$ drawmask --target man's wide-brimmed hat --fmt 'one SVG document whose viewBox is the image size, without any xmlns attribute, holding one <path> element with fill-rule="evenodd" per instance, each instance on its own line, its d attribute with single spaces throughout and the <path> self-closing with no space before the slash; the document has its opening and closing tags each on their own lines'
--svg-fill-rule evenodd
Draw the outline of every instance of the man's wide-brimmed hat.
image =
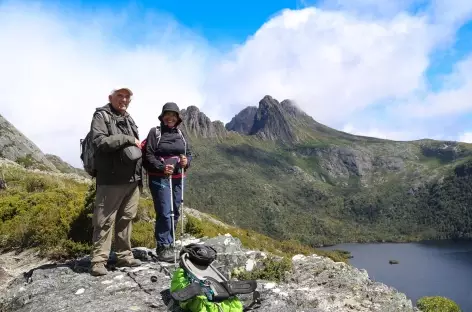
<svg viewBox="0 0 472 312">
<path fill-rule="evenodd" d="M 176 103 L 172 102 L 167 102 L 163 107 L 160 116 L 158 117 L 161 122 L 163 122 L 163 120 L 162 118 L 165 112 L 175 112 L 177 115 L 178 120 L 176 124 L 176 126 L 180 124 L 182 121 L 181 117 L 180 116 L 180 112 L 179 108 Z"/>
</svg>

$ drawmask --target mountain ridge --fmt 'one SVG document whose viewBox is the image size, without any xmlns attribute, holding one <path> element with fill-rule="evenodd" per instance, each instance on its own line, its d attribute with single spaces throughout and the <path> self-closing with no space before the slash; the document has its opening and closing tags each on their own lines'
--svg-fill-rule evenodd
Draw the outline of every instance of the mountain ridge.
<svg viewBox="0 0 472 312">
<path fill-rule="evenodd" d="M 278 238 L 294 238 L 308 244 L 320 245 L 352 241 L 410 241 L 440 237 L 455 237 L 458 232 L 452 228 L 459 222 L 458 208 L 453 207 L 452 202 L 462 206 L 465 199 L 451 198 L 455 185 L 463 185 L 463 179 L 455 175 L 455 169 L 472 162 L 472 149 L 470 144 L 455 141 L 426 139 L 406 141 L 389 140 L 346 133 L 321 124 L 301 110 L 290 99 L 279 102 L 270 96 L 265 96 L 259 103 L 258 107 L 250 106 L 240 111 L 225 126 L 226 133 L 221 130 L 222 136 L 199 135 L 198 131 L 190 133 L 196 156 L 189 178 L 188 199 L 192 206 L 222 217 L 225 222 L 253 229 Z M 447 192 L 448 202 L 435 198 L 434 188 Z M 436 217 L 436 210 L 444 210 L 452 227 Z M 213 123 L 204 113 L 195 108 L 209 126 Z M 471 236 L 472 228 L 467 226 L 461 237 Z M 421 218 L 428 218 L 429 223 L 425 224 Z M 422 206 L 420 213 L 414 210 Z M 289 220 L 287 225 L 282 224 L 284 220 Z M 472 216 L 465 215 L 466 220 Z"/>
<path fill-rule="evenodd" d="M 318 246 L 343 242 L 382 241 L 411 241 L 425 239 L 460 237 L 472 237 L 472 216 L 459 211 L 468 202 L 466 181 L 469 174 L 461 175 L 456 172 L 465 172 L 472 160 L 472 145 L 460 142 L 432 140 L 397 141 L 358 136 L 333 129 L 317 122 L 289 100 L 279 102 L 270 96 L 264 96 L 257 107 L 247 108 L 239 113 L 226 125 L 219 121 L 212 121 L 194 105 L 182 110 L 182 129 L 188 135 L 195 157 L 190 171 L 185 196 L 192 207 L 221 217 L 227 223 L 254 230 L 277 239 L 294 239 L 309 245 Z M 467 195 L 456 195 L 457 189 Z M 461 217 L 471 221 L 465 224 Z"/>
<path fill-rule="evenodd" d="M 295 102 L 289 99 L 285 99 L 280 102 L 272 97 L 271 95 L 265 95 L 259 102 L 259 106 L 248 106 L 235 115 L 225 126 L 226 130 L 236 132 L 245 135 L 255 135 L 259 129 L 253 129 L 257 115 L 267 115 L 269 108 L 273 106 L 281 110 L 281 115 L 287 115 L 282 117 L 298 118 L 302 118 L 302 125 L 307 126 L 312 130 L 332 136 L 335 135 L 348 139 L 359 140 L 371 140 L 381 142 L 413 142 L 425 140 L 431 140 L 426 138 L 414 140 L 394 140 L 362 135 L 353 134 L 330 127 L 316 121 L 313 117 L 309 115 L 296 105 Z M 272 135 L 268 135 L 269 139 L 274 137 Z M 264 139 L 264 135 L 260 137 Z M 263 126 L 259 126 L 261 129 Z"/>
<path fill-rule="evenodd" d="M 11 160 L 27 168 L 69 174 L 76 174 L 83 177 L 88 175 L 83 169 L 73 167 L 56 155 L 46 154 L 33 142 L 4 117 L 0 113 L 0 158 Z"/>
</svg>

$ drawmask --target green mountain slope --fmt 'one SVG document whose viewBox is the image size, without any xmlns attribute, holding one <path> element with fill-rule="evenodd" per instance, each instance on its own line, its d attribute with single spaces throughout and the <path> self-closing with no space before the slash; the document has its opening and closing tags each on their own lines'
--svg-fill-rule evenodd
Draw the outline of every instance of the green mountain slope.
<svg viewBox="0 0 472 312">
<path fill-rule="evenodd" d="M 260 102 L 258 108 L 247 108 L 222 129 L 221 122 L 212 122 L 194 106 L 182 111 L 185 131 L 190 135 L 196 156 L 190 174 L 186 203 L 191 207 L 217 215 L 225 222 L 260 232 L 278 239 L 297 239 L 304 243 L 315 245 L 352 241 L 411 240 L 430 238 L 468 237 L 472 230 L 469 220 L 467 184 L 468 174 L 460 175 L 472 160 L 472 145 L 463 143 L 428 140 L 401 142 L 352 135 L 328 127 L 318 123 L 287 100 L 280 103 L 267 95 Z"/>
</svg>

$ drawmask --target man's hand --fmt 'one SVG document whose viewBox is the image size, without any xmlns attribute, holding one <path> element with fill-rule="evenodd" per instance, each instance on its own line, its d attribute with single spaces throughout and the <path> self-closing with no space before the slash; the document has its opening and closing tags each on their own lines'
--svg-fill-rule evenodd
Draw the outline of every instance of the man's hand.
<svg viewBox="0 0 472 312">
<path fill-rule="evenodd" d="M 185 168 L 187 165 L 188 161 L 186 156 L 184 155 L 180 155 L 180 163 L 182 168 Z"/>
<path fill-rule="evenodd" d="M 140 147 L 141 143 L 140 142 L 138 139 L 135 139 L 135 143 L 137 147 Z"/>
<path fill-rule="evenodd" d="M 164 174 L 169 175 L 171 175 L 172 174 L 174 170 L 174 166 L 170 164 L 166 164 L 168 165 L 165 165 Z"/>
</svg>

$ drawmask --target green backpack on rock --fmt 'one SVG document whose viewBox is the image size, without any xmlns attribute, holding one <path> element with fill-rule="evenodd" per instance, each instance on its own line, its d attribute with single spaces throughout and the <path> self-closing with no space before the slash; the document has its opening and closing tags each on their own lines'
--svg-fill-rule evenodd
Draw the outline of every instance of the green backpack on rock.
<svg viewBox="0 0 472 312">
<path fill-rule="evenodd" d="M 217 258 L 217 253 L 215 249 L 209 246 L 197 244 L 189 244 L 181 249 L 179 268 L 173 273 L 170 290 L 172 298 L 179 303 L 179 305 L 184 311 L 195 312 L 243 312 L 256 307 L 255 305 L 260 304 L 260 294 L 256 290 L 257 286 L 257 282 L 253 280 L 241 281 L 230 281 L 211 264 Z M 253 293 L 253 302 L 248 307 L 244 308 L 242 302 L 236 295 L 241 294 L 249 294 Z"/>
</svg>

